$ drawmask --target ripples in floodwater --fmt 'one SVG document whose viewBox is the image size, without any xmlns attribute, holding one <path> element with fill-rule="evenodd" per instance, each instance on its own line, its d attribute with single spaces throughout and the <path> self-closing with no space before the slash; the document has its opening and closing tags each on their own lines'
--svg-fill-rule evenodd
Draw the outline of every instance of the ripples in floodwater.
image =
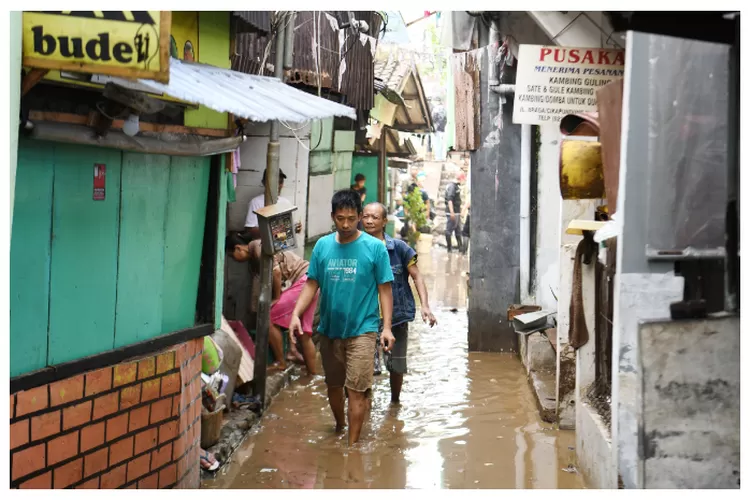
<svg viewBox="0 0 750 500">
<path fill-rule="evenodd" d="M 409 373 L 405 378 L 400 407 L 391 406 L 388 376 L 376 377 L 371 415 L 362 432 L 360 443 L 349 449 L 345 434 L 335 434 L 323 376 L 299 378 L 277 396 L 265 416 L 215 479 L 203 483 L 204 488 L 580 488 L 584 482 L 577 473 L 564 471 L 575 459 L 573 431 L 561 431 L 541 421 L 521 363 L 514 354 L 468 353 L 464 279 L 461 274 L 465 266 L 464 257 L 435 250 L 430 265 L 419 264 L 428 281 L 428 288 L 439 325 L 432 329 L 417 321 L 410 328 L 408 358 Z M 436 268 L 449 271 L 435 277 Z"/>
</svg>

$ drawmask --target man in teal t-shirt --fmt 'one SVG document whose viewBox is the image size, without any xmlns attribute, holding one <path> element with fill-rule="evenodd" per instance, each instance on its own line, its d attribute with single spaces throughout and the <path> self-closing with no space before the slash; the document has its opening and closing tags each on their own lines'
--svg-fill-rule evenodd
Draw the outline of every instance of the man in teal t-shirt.
<svg viewBox="0 0 750 500">
<path fill-rule="evenodd" d="M 328 390 L 329 403 L 335 417 L 337 432 L 345 427 L 345 390 L 349 400 L 348 417 L 350 446 L 358 441 L 367 408 L 373 379 L 374 363 L 373 355 L 382 312 L 383 328 L 381 343 L 386 352 L 391 350 L 395 342 L 391 329 L 393 303 L 391 285 L 393 277 L 387 250 L 379 240 L 357 229 L 363 210 L 360 196 L 353 190 L 339 191 L 332 198 L 332 219 L 338 231 L 320 239 L 315 245 L 308 270 L 308 279 L 295 307 L 290 325 L 290 332 L 301 331 L 300 317 L 320 288 L 320 322 L 317 330 L 321 334 L 320 349 Z"/>
</svg>

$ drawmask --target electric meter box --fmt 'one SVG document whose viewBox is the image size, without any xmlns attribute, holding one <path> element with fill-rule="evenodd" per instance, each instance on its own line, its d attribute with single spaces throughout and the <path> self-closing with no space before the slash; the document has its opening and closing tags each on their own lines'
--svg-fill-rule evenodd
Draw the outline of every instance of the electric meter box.
<svg viewBox="0 0 750 500">
<path fill-rule="evenodd" d="M 276 204 L 263 207 L 253 212 L 258 216 L 258 221 L 261 240 L 261 245 L 263 252 L 267 255 L 271 255 L 296 248 L 295 226 L 293 221 L 292 214 L 298 207 L 287 204 Z"/>
</svg>

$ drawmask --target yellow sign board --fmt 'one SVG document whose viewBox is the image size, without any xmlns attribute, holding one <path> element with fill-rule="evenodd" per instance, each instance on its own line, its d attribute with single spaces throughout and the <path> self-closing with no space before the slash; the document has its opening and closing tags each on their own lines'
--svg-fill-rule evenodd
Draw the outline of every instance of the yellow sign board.
<svg viewBox="0 0 750 500">
<path fill-rule="evenodd" d="M 23 13 L 23 66 L 46 69 L 116 76 L 130 79 L 139 78 L 168 82 L 169 72 L 171 11 L 31 11 Z"/>
</svg>

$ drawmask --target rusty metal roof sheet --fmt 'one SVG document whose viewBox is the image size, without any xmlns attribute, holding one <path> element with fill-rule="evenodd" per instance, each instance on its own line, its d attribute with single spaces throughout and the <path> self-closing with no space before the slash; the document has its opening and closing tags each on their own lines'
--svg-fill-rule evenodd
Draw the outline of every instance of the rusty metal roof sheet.
<svg viewBox="0 0 750 500">
<path fill-rule="evenodd" d="M 139 83 L 157 93 L 163 93 L 175 98 L 195 104 L 203 105 L 219 112 L 229 112 L 236 116 L 259 122 L 278 120 L 300 123 L 313 119 L 319 119 L 340 116 L 356 119 L 355 109 L 307 93 L 285 84 L 281 80 L 274 78 L 247 74 L 198 63 L 188 63 L 172 58 L 170 62 L 170 80 L 168 85 L 149 80 L 139 80 Z M 127 83 L 118 79 L 112 79 L 116 83 Z"/>
<path fill-rule="evenodd" d="M 235 32 L 240 33 L 255 32 L 267 34 L 271 32 L 271 11 L 233 11 L 232 14 L 235 19 Z"/>
<path fill-rule="evenodd" d="M 361 110 L 370 110 L 374 103 L 373 54 L 377 40 L 365 35 L 355 36 L 349 31 L 340 29 L 341 23 L 349 21 L 349 12 L 330 11 L 326 12 L 297 12 L 294 24 L 294 44 L 292 69 L 285 71 L 286 81 L 316 87 L 320 84 L 322 89 L 338 92 L 344 95 L 346 104 Z M 235 40 L 235 54 L 231 56 L 232 69 L 243 73 L 271 75 L 275 57 L 275 47 L 269 35 L 254 33 L 238 33 Z M 370 34 L 377 35 L 382 25 L 381 17 L 375 12 L 354 12 L 354 18 L 366 20 L 370 27 Z M 265 68 L 261 67 L 265 55 Z M 319 47 L 315 42 L 317 37 Z"/>
</svg>

